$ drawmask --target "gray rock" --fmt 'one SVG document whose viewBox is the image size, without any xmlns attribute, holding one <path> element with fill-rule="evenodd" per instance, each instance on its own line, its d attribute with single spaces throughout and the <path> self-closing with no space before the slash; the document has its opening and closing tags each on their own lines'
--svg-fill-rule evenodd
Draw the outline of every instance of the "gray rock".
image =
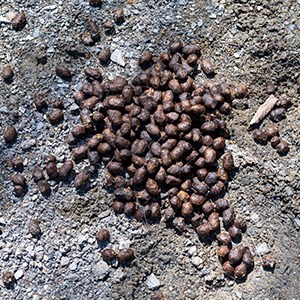
<svg viewBox="0 0 300 300">
<path fill-rule="evenodd" d="M 16 279 L 17 280 L 21 278 L 24 274 L 24 271 L 20 269 L 18 270 L 14 273 L 15 280 Z"/>
<path fill-rule="evenodd" d="M 237 290 L 239 291 L 235 291 L 237 292 L 235 293 L 238 298 L 238 299 L 242 299 L 243 293 L 241 290 Z"/>
<path fill-rule="evenodd" d="M 256 254 L 259 255 L 263 255 L 268 253 L 269 251 L 270 253 L 270 249 L 269 249 L 267 244 L 265 242 L 260 244 L 256 247 Z"/>
<path fill-rule="evenodd" d="M 193 257 L 191 260 L 192 264 L 196 267 L 198 268 L 202 263 L 203 261 L 200 257 L 196 256 L 197 257 Z"/>
<path fill-rule="evenodd" d="M 118 49 L 116 49 L 116 51 L 115 49 L 111 55 L 111 60 L 116 63 L 124 67 L 126 64 L 126 62 L 125 62 L 122 54 L 120 50 Z"/>
<path fill-rule="evenodd" d="M 93 268 L 93 273 L 96 279 L 100 280 L 104 280 L 108 275 L 111 271 L 109 265 L 103 261 L 99 261 Z"/>
<path fill-rule="evenodd" d="M 147 278 L 145 284 L 146 282 L 147 287 L 151 290 L 154 290 L 160 287 L 161 286 L 160 282 L 157 278 L 152 272 Z"/>
<path fill-rule="evenodd" d="M 79 276 L 76 274 L 69 274 L 65 276 L 65 280 L 71 281 L 75 281 L 79 279 Z"/>
<path fill-rule="evenodd" d="M 68 257 L 63 256 L 61 259 L 61 263 L 60 261 L 62 267 L 67 266 L 69 264 L 70 260 Z"/>
<path fill-rule="evenodd" d="M 119 239 L 119 249 L 126 249 L 130 247 L 131 241 L 129 239 L 123 240 L 125 239 L 121 239 L 120 241 Z"/>
<path fill-rule="evenodd" d="M 36 144 L 36 140 L 34 139 L 31 139 L 27 140 L 21 143 L 21 147 L 23 151 L 28 150 L 35 146 Z"/>
<path fill-rule="evenodd" d="M 79 106 L 75 103 L 73 103 L 69 108 L 71 112 L 75 112 L 75 111 L 79 110 Z"/>
<path fill-rule="evenodd" d="M 300 219 L 296 218 L 294 220 L 295 225 L 299 227 L 300 227 Z"/>
<path fill-rule="evenodd" d="M 70 265 L 70 267 L 69 265 L 70 270 L 75 271 L 77 268 L 77 261 L 73 261 Z"/>
<path fill-rule="evenodd" d="M 196 246 L 192 246 L 188 251 L 188 255 L 191 257 L 195 255 L 197 251 L 197 250 Z"/>
</svg>

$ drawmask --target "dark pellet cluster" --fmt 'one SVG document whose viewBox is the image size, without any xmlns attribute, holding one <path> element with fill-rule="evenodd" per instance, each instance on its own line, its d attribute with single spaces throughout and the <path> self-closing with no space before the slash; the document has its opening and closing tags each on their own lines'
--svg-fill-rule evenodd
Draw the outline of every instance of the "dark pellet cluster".
<svg viewBox="0 0 300 300">
<path fill-rule="evenodd" d="M 289 151 L 289 144 L 285 141 L 280 138 L 278 127 L 274 124 L 269 124 L 266 128 L 262 129 L 256 128 L 253 132 L 253 138 L 256 143 L 263 145 L 267 145 L 269 141 L 271 145 L 276 150 L 278 154 L 282 155 L 286 155 Z M 292 105 L 291 98 L 286 94 L 282 94 L 279 98 L 277 103 L 274 109 L 270 112 L 269 117 L 273 123 L 277 123 L 286 118 L 286 110 Z M 276 89 L 273 85 L 268 85 L 266 89 L 267 93 L 271 94 L 275 93 Z"/>
<path fill-rule="evenodd" d="M 74 127 L 67 138 L 67 142 L 72 150 L 72 158 L 76 162 L 87 158 L 94 169 L 103 163 L 108 172 L 107 183 L 114 191 L 115 200 L 113 204 L 114 211 L 135 218 L 139 221 L 148 220 L 157 221 L 162 217 L 179 232 L 184 231 L 187 224 L 192 224 L 201 239 L 215 236 L 221 229 L 220 218 L 231 239 L 238 239 L 242 232 L 242 226 L 235 224 L 237 220 L 233 209 L 223 197 L 228 182 L 229 172 L 235 168 L 232 153 L 225 151 L 225 140 L 229 138 L 230 134 L 222 115 L 230 113 L 232 100 L 237 92 L 240 99 L 248 93 L 244 86 L 234 89 L 226 83 L 216 83 L 208 81 L 202 84 L 193 82 L 199 62 L 204 73 L 211 77 L 215 72 L 210 60 L 200 59 L 200 48 L 196 45 L 183 45 L 180 41 L 170 45 L 169 52 L 162 53 L 156 61 L 153 54 L 148 52 L 143 53 L 139 59 L 139 64 L 143 71 L 129 83 L 124 77 L 118 77 L 108 82 L 102 82 L 102 76 L 97 69 L 87 68 L 85 72 L 87 79 L 80 90 L 74 93 L 74 98 L 80 109 L 81 124 Z M 87 185 L 91 173 L 83 171 L 75 177 L 75 187 L 79 189 Z M 168 200 L 162 204 L 161 193 L 168 194 Z M 112 256 L 112 251 L 106 251 Z"/>
<path fill-rule="evenodd" d="M 21 174 L 18 173 L 11 175 L 11 180 L 14 185 L 14 193 L 16 196 L 20 196 L 24 194 L 26 189 L 26 180 L 24 176 Z"/>
<path fill-rule="evenodd" d="M 116 260 L 120 263 L 118 264 L 124 265 L 131 262 L 134 258 L 134 252 L 131 248 L 123 249 L 121 249 L 117 254 L 113 249 L 107 248 L 103 250 L 102 250 L 101 254 L 104 261 L 108 262 L 106 263 L 111 263 Z"/>
</svg>

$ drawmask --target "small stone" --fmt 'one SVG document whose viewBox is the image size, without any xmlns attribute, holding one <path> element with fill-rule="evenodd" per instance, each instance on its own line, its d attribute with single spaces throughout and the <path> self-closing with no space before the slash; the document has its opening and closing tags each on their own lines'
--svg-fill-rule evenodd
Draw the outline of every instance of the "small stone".
<svg viewBox="0 0 300 300">
<path fill-rule="evenodd" d="M 120 50 L 118 49 L 117 49 L 113 51 L 111 55 L 111 60 L 116 63 L 124 67 L 126 64 L 124 60 L 123 56 Z"/>
<path fill-rule="evenodd" d="M 196 267 L 198 268 L 202 263 L 203 262 L 201 258 L 197 256 L 195 258 L 194 256 L 191 260 L 192 264 Z"/>
<path fill-rule="evenodd" d="M 17 271 L 16 272 L 14 275 L 15 279 L 17 280 L 21 278 L 24 274 L 24 271 L 20 269 Z"/>
<path fill-rule="evenodd" d="M 191 257 L 196 254 L 197 250 L 196 246 L 192 246 L 188 251 L 188 255 Z"/>
<path fill-rule="evenodd" d="M 61 266 L 63 267 L 68 265 L 70 261 L 71 260 L 67 257 L 63 256 L 61 259 Z"/>
<path fill-rule="evenodd" d="M 259 215 L 258 214 L 254 212 L 255 213 L 252 213 L 250 217 L 253 223 L 257 223 L 260 219 Z"/>
<path fill-rule="evenodd" d="M 243 293 L 241 290 L 237 290 L 239 291 L 236 291 L 236 295 L 238 299 L 242 299 Z"/>
<path fill-rule="evenodd" d="M 294 220 L 295 225 L 299 227 L 300 229 L 300 219 L 296 218 Z"/>
<path fill-rule="evenodd" d="M 28 140 L 27 140 L 21 143 L 21 146 L 22 150 L 29 150 L 36 145 L 36 140 L 34 139 L 30 139 Z"/>
<path fill-rule="evenodd" d="M 145 284 L 146 282 L 147 287 L 151 290 L 154 290 L 160 287 L 160 282 L 152 272 L 147 278 Z"/>
<path fill-rule="evenodd" d="M 65 280 L 74 281 L 78 280 L 79 278 L 80 277 L 76 274 L 69 274 L 65 276 Z"/>
<path fill-rule="evenodd" d="M 106 262 L 102 261 L 98 262 L 93 268 L 93 272 L 96 279 L 101 280 L 105 279 L 110 272 L 110 268 L 108 264 Z"/>
<path fill-rule="evenodd" d="M 77 263 L 78 262 L 74 261 L 70 264 L 70 267 L 69 265 L 70 270 L 75 271 L 77 268 Z"/>
<path fill-rule="evenodd" d="M 86 235 L 83 235 L 81 233 L 78 237 L 78 244 L 81 245 L 82 245 L 87 242 L 88 238 Z"/>
<path fill-rule="evenodd" d="M 69 108 L 69 109 L 71 112 L 75 112 L 79 110 L 79 106 L 75 103 L 73 103 Z"/>
<path fill-rule="evenodd" d="M 41 245 L 36 247 L 36 252 L 39 252 L 44 251 L 43 245 L 42 247 Z"/>
<path fill-rule="evenodd" d="M 126 278 L 126 274 L 120 269 L 118 268 L 112 275 L 112 281 L 118 283 L 125 279 Z"/>
<path fill-rule="evenodd" d="M 266 243 L 265 242 L 260 244 L 259 244 L 256 249 L 256 254 L 261 256 L 262 255 L 266 254 L 270 251 Z"/>
<path fill-rule="evenodd" d="M 130 247 L 131 241 L 128 239 L 124 240 L 120 240 L 119 243 L 119 247 L 120 251 L 122 249 L 126 249 Z"/>
</svg>

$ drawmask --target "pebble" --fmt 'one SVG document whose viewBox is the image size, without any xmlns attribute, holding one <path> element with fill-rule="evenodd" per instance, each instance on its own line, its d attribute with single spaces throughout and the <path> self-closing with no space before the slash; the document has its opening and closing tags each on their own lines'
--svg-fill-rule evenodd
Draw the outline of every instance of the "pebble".
<svg viewBox="0 0 300 300">
<path fill-rule="evenodd" d="M 21 147 L 23 151 L 28 150 L 35 146 L 36 144 L 36 140 L 34 139 L 31 139 L 27 140 L 21 143 Z"/>
<path fill-rule="evenodd" d="M 300 227 L 300 219 L 296 218 L 294 220 L 295 225 L 299 227 Z"/>
<path fill-rule="evenodd" d="M 124 67 L 126 64 L 124 60 L 123 56 L 120 50 L 118 49 L 117 49 L 113 51 L 111 55 L 111 60 L 116 63 Z"/>
<path fill-rule="evenodd" d="M 75 111 L 79 110 L 79 106 L 75 103 L 73 103 L 69 108 L 71 112 L 75 112 Z"/>
<path fill-rule="evenodd" d="M 188 251 L 188 255 L 191 257 L 196 254 L 197 250 L 196 246 L 192 246 Z"/>
<path fill-rule="evenodd" d="M 65 280 L 72 281 L 77 281 L 79 278 L 79 276 L 75 274 L 69 274 L 65 276 Z"/>
<path fill-rule="evenodd" d="M 269 249 L 267 244 L 264 242 L 260 244 L 256 247 L 256 254 L 261 256 L 262 255 L 266 254 L 271 251 L 269 250 L 271 249 Z"/>
<path fill-rule="evenodd" d="M 237 292 L 235 293 L 237 297 L 237 298 L 242 299 L 243 293 L 241 290 L 237 290 L 239 291 L 235 291 Z"/>
<path fill-rule="evenodd" d="M 80 234 L 79 234 L 78 238 L 77 241 L 78 239 L 78 244 L 81 245 L 83 245 L 86 241 L 87 243 L 88 237 L 88 236 Z"/>
<path fill-rule="evenodd" d="M 61 259 L 61 266 L 63 267 L 68 265 L 70 261 L 71 260 L 67 257 L 63 256 Z"/>
<path fill-rule="evenodd" d="M 40 252 L 44 250 L 43 246 L 37 246 L 36 248 L 36 252 Z"/>
<path fill-rule="evenodd" d="M 21 278 L 24 274 L 24 271 L 20 269 L 18 270 L 14 273 L 15 280 L 16 279 L 17 280 Z"/>
<path fill-rule="evenodd" d="M 103 261 L 99 261 L 93 268 L 93 272 L 96 279 L 101 280 L 105 279 L 106 277 L 110 272 L 110 268 L 108 264 Z"/>
<path fill-rule="evenodd" d="M 77 263 L 78 262 L 74 261 L 70 264 L 70 267 L 69 265 L 70 270 L 75 271 L 77 268 Z"/>
<path fill-rule="evenodd" d="M 197 256 L 195 258 L 194 256 L 191 260 L 192 264 L 196 267 L 199 267 L 202 263 L 203 262 L 201 258 Z"/>
<path fill-rule="evenodd" d="M 123 240 L 122 238 L 119 242 L 119 249 L 125 249 L 130 248 L 131 241 L 129 239 Z"/>
<path fill-rule="evenodd" d="M 146 282 L 147 287 L 151 290 L 154 290 L 160 287 L 160 282 L 157 278 L 152 272 L 147 278 L 145 284 Z"/>
<path fill-rule="evenodd" d="M 255 213 L 252 213 L 250 217 L 253 222 L 253 223 L 257 223 L 258 222 L 260 218 L 258 214 L 254 212 Z"/>
</svg>

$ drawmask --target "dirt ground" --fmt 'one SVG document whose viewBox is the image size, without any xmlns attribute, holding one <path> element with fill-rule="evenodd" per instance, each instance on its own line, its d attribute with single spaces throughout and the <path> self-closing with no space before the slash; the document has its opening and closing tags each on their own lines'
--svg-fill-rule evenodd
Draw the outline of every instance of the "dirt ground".
<svg viewBox="0 0 300 300">
<path fill-rule="evenodd" d="M 299 299 L 300 291 L 299 245 L 300 165 L 300 96 L 296 81 L 300 74 L 300 1 L 230 0 L 208 1 L 204 0 L 148 1 L 103 1 L 102 9 L 89 7 L 88 1 L 77 0 L 0 1 L 0 35 L 0 69 L 8 63 L 13 65 L 16 76 L 10 85 L 0 82 L 0 127 L 16 125 L 19 135 L 16 143 L 9 148 L 0 137 L 0 270 L 24 270 L 14 289 L 8 290 L 0 283 L 1 299 L 148 299 L 159 291 L 167 299 L 269 299 Z M 42 166 L 44 154 L 55 153 L 60 162 L 71 155 L 64 141 L 72 126 L 80 120 L 72 111 L 74 102 L 71 94 L 82 85 L 84 67 L 99 65 L 97 54 L 105 46 L 120 50 L 126 63 L 125 68 L 113 62 L 103 69 L 104 76 L 110 79 L 120 75 L 131 77 L 138 72 L 137 58 L 146 49 L 158 54 L 167 49 L 170 42 L 178 39 L 199 44 L 203 55 L 213 60 L 217 73 L 213 80 L 248 84 L 251 93 L 244 99 L 234 101 L 232 114 L 227 119 L 232 136 L 226 147 L 232 151 L 238 170 L 230 182 L 225 198 L 229 199 L 238 213 L 246 218 L 248 229 L 242 240 L 255 252 L 261 248 L 274 256 L 277 265 L 273 271 L 263 270 L 260 255 L 255 255 L 255 267 L 245 280 L 238 282 L 224 276 L 216 255 L 216 241 L 209 245 L 201 243 L 192 229 L 180 236 L 164 224 L 142 224 L 121 216 L 115 216 L 111 210 L 112 197 L 103 187 L 102 171 L 91 183 L 89 192 L 78 194 L 72 184 L 52 183 L 52 195 L 47 198 L 42 197 L 30 177 L 35 166 Z M 271 83 L 279 87 L 274 96 L 286 93 L 292 97 L 293 106 L 287 110 L 287 118 L 278 124 L 281 136 L 291 145 L 287 156 L 279 156 L 270 145 L 264 146 L 256 144 L 247 129 L 250 120 L 259 106 L 267 99 L 266 85 Z M 101 226 L 109 229 L 112 235 L 111 247 L 126 243 L 135 250 L 136 258 L 130 268 L 113 268 L 102 264 L 99 247 L 94 243 L 94 234 Z M 112 18 L 112 11 L 121 7 L 125 9 L 126 22 L 116 28 L 116 35 L 108 36 L 102 33 L 101 40 L 92 47 L 83 46 L 79 37 L 85 28 L 86 20 L 91 17 L 101 24 L 106 18 Z M 33 94 L 38 90 L 47 91 L 49 102 L 61 96 L 65 102 L 65 118 L 61 125 L 53 127 L 46 121 L 45 114 L 38 113 L 32 104 Z M 24 173 L 28 181 L 28 191 L 23 198 L 14 197 L 9 176 L 14 172 L 8 163 L 17 153 L 26 159 Z M 5 20 L 7 13 L 22 10 L 26 12 L 28 22 L 22 31 L 15 32 Z M 33 241 L 26 231 L 26 223 L 32 216 L 40 218 L 43 235 L 41 239 Z M 71 82 L 63 82 L 54 75 L 54 68 L 59 63 L 68 64 L 75 74 Z M 160 283 L 155 292 L 149 289 L 146 280 L 152 272 Z M 67 53 L 71 49 L 83 53 L 84 57 L 75 58 Z M 62 257 L 67 257 L 71 264 L 62 266 Z M 200 263 L 195 267 L 195 257 L 200 258 Z M 271 122 L 267 117 L 262 126 Z M 199 82 L 205 78 L 199 75 Z"/>
</svg>

